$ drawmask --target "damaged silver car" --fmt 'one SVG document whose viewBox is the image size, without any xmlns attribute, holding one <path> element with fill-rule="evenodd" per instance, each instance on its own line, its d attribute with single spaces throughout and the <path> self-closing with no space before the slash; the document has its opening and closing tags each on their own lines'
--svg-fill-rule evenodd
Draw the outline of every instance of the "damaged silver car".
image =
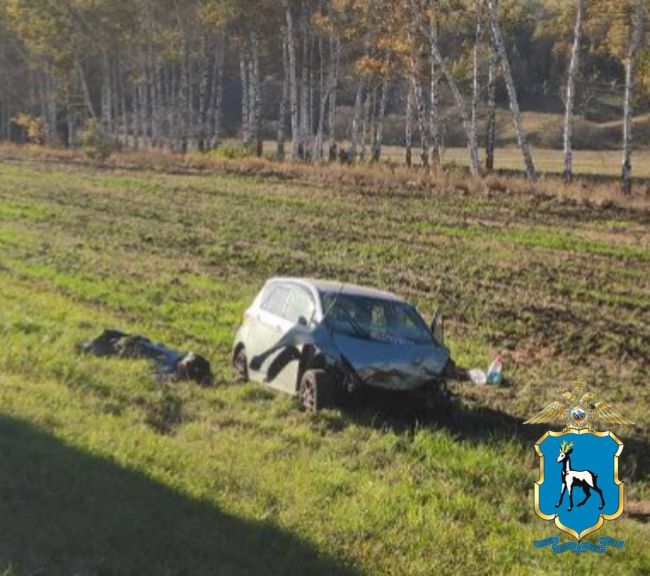
<svg viewBox="0 0 650 576">
<path fill-rule="evenodd" d="M 268 281 L 244 314 L 243 321 L 236 334 L 232 357 L 239 380 L 263 382 L 274 388 L 297 395 L 302 406 L 311 412 L 330 406 L 344 393 L 350 393 L 364 386 L 406 391 L 438 385 L 450 360 L 449 350 L 443 345 L 441 317 L 438 312 L 429 327 L 413 306 L 391 293 L 337 282 L 292 278 L 275 278 Z"/>
</svg>

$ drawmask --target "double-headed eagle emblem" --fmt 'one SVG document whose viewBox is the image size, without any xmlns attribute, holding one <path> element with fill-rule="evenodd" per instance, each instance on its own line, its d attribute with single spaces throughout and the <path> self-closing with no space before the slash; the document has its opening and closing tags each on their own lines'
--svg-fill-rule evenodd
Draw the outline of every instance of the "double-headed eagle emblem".
<svg viewBox="0 0 650 576">
<path fill-rule="evenodd" d="M 573 386 L 572 390 L 562 393 L 560 399 L 553 401 L 537 414 L 523 424 L 532 424 L 549 423 L 559 421 L 565 422 L 565 429 L 591 429 L 593 420 L 598 420 L 607 423 L 634 425 L 634 422 L 625 417 L 605 401 L 598 401 L 598 393 L 587 388 L 586 383 L 578 382 Z"/>
</svg>

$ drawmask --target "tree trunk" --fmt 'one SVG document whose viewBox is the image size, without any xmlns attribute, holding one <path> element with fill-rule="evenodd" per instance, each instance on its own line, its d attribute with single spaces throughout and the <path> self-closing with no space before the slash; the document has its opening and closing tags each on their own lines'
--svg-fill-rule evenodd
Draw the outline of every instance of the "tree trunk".
<svg viewBox="0 0 650 576">
<path fill-rule="evenodd" d="M 413 134 L 412 130 L 413 118 L 413 84 L 409 81 L 407 84 L 407 95 L 405 117 L 405 161 L 408 168 L 412 168 L 412 144 Z"/>
<path fill-rule="evenodd" d="M 111 128 L 111 114 L 112 110 L 111 93 L 110 67 L 108 58 L 105 52 L 102 54 L 101 77 L 101 119 L 103 131 L 106 135 L 110 134 Z"/>
<path fill-rule="evenodd" d="M 132 90 L 131 107 L 132 111 L 131 116 L 132 125 L 133 143 L 134 148 L 137 149 L 140 147 L 142 130 L 140 106 L 140 101 L 139 84 L 134 83 L 132 86 Z"/>
<path fill-rule="evenodd" d="M 470 154 L 470 173 L 475 176 L 480 174 L 480 167 L 478 151 L 478 144 L 476 132 L 466 108 L 465 101 L 460 91 L 454 78 L 442 58 L 437 45 L 432 45 L 432 54 L 436 61 L 438 66 L 446 79 L 453 96 L 456 107 L 462 119 L 466 134 L 467 134 L 468 146 Z"/>
<path fill-rule="evenodd" d="M 632 131 L 633 121 L 632 101 L 633 97 L 638 53 L 643 39 L 646 16 L 646 9 L 645 0 L 639 0 L 634 16 L 634 26 L 625 61 L 625 90 L 623 112 L 623 151 L 621 192 L 627 195 L 631 194 L 632 188 L 631 174 L 632 170 L 631 162 L 633 139 Z"/>
<path fill-rule="evenodd" d="M 209 126 L 208 119 L 208 112 L 210 103 L 208 90 L 209 86 L 209 59 L 206 51 L 205 38 L 201 38 L 201 50 L 199 66 L 199 83 L 198 106 L 198 113 L 197 146 L 200 151 L 206 150 L 207 146 L 208 135 L 207 131 Z"/>
<path fill-rule="evenodd" d="M 564 139 L 564 178 L 567 183 L 573 179 L 572 164 L 572 144 L 574 121 L 575 81 L 577 75 L 579 54 L 582 28 L 582 0 L 576 0 L 576 14 L 571 55 L 567 78 L 565 106 Z"/>
<path fill-rule="evenodd" d="M 57 80 L 49 70 L 46 76 L 47 96 L 47 118 L 47 139 L 48 143 L 53 143 L 57 135 Z"/>
<path fill-rule="evenodd" d="M 498 61 L 496 49 L 494 47 L 492 40 L 490 40 L 490 56 L 488 76 L 487 97 L 486 149 L 486 162 L 485 166 L 487 171 L 490 172 L 494 169 L 494 155 L 496 143 L 496 85 L 497 65 Z"/>
<path fill-rule="evenodd" d="M 221 128 L 223 111 L 223 74 L 225 50 L 225 32 L 222 28 L 220 32 L 213 64 L 212 85 L 210 96 L 210 110 L 208 116 L 209 147 L 214 148 L 220 139 L 222 130 Z"/>
<path fill-rule="evenodd" d="M 378 116 L 373 137 L 372 160 L 373 163 L 377 163 L 380 161 L 383 141 L 383 132 L 386 108 L 388 96 L 388 80 L 382 81 Z"/>
<path fill-rule="evenodd" d="M 83 98 L 86 109 L 91 118 L 96 118 L 96 114 L 94 110 L 88 86 L 86 79 L 85 73 L 82 66 L 78 60 L 76 66 L 82 91 Z"/>
<path fill-rule="evenodd" d="M 311 135 L 311 125 L 309 101 L 310 101 L 310 78 L 309 55 L 309 44 L 310 40 L 308 18 L 307 3 L 303 3 L 302 24 L 303 37 L 302 54 L 302 63 L 300 81 L 300 125 L 302 146 L 301 151 L 301 156 L 304 160 Z"/>
<path fill-rule="evenodd" d="M 329 96 L 328 124 L 329 140 L 329 161 L 335 161 L 337 157 L 336 122 L 337 91 L 339 70 L 340 66 L 340 39 L 330 39 L 330 51 L 335 54 L 334 61 L 333 79 L 332 86 Z"/>
<path fill-rule="evenodd" d="M 142 102 L 142 109 L 143 117 L 142 121 L 143 125 L 143 134 L 147 147 L 151 147 L 151 137 L 152 133 L 151 129 L 152 101 L 150 89 L 150 78 L 147 72 L 146 64 L 143 64 L 141 73 L 144 80 L 141 84 Z"/>
<path fill-rule="evenodd" d="M 418 79 L 414 76 L 412 77 L 414 102 L 417 113 L 418 126 L 420 135 L 420 145 L 421 151 L 420 155 L 422 167 L 426 170 L 430 168 L 429 155 L 429 137 L 427 117 L 426 104 L 424 99 L 422 85 Z"/>
<path fill-rule="evenodd" d="M 282 161 L 285 159 L 285 143 L 286 121 L 287 106 L 289 98 L 289 66 L 287 34 L 285 26 L 281 29 L 282 47 L 282 63 L 283 73 L 282 90 L 279 107 L 277 134 L 277 141 L 276 156 L 277 160 Z"/>
<path fill-rule="evenodd" d="M 144 70 L 145 88 L 147 96 L 147 120 L 146 124 L 147 128 L 147 132 L 150 138 L 150 145 L 155 148 L 158 144 L 158 138 L 156 118 L 158 102 L 158 95 L 155 86 L 155 76 L 153 66 L 150 55 L 147 53 L 147 60 L 144 66 Z"/>
<path fill-rule="evenodd" d="M 243 49 L 240 53 L 240 75 L 242 96 L 241 97 L 241 111 L 242 115 L 241 128 L 242 142 L 244 146 L 248 147 L 250 144 L 250 118 L 249 114 L 250 110 L 249 80 L 248 65 L 248 59 Z"/>
<path fill-rule="evenodd" d="M 476 146 L 476 150 L 472 152 L 472 159 L 475 154 L 478 162 L 478 135 L 477 126 L 478 118 L 477 118 L 480 93 L 480 84 L 479 80 L 480 64 L 480 46 L 482 39 L 482 27 L 481 0 L 477 0 L 476 6 L 477 10 L 473 56 L 473 74 L 472 91 L 471 114 L 471 123 L 470 130 L 473 135 L 472 142 Z"/>
<path fill-rule="evenodd" d="M 170 94 L 168 102 L 168 119 L 170 130 L 170 140 L 171 148 L 174 149 L 177 147 L 177 143 L 180 138 L 180 119 L 178 111 L 179 93 L 178 66 L 175 62 L 171 64 L 169 74 Z"/>
<path fill-rule="evenodd" d="M 368 126 L 371 121 L 371 112 L 374 116 L 375 98 L 376 87 L 371 90 L 369 85 L 368 85 L 366 91 L 366 96 L 363 104 L 361 134 L 361 140 L 360 159 L 364 162 L 366 158 L 367 136 Z M 370 85 L 370 79 L 367 80 Z"/>
<path fill-rule="evenodd" d="M 191 57 L 191 48 L 187 50 L 186 57 L 187 91 L 186 114 L 188 128 L 187 133 L 187 142 L 183 150 L 184 152 L 192 148 L 196 140 L 196 100 L 194 92 L 195 83 L 194 78 L 195 66 L 192 58 Z"/>
<path fill-rule="evenodd" d="M 337 79 L 336 77 L 338 64 L 337 61 L 338 55 L 335 51 L 330 50 L 329 62 L 327 66 L 327 73 L 321 70 L 322 79 L 320 83 L 320 92 L 319 113 L 317 133 L 314 144 L 314 150 L 313 155 L 315 160 L 323 160 L 323 146 L 325 126 L 325 119 L 327 111 L 331 112 L 331 92 L 335 90 Z M 324 51 L 321 44 L 320 56 L 324 59 Z M 335 45 L 330 42 L 330 49 Z M 331 149 L 329 153 L 331 159 Z"/>
<path fill-rule="evenodd" d="M 493 40 L 496 49 L 499 56 L 508 94 L 510 107 L 512 113 L 514 126 L 519 146 L 521 150 L 525 166 L 526 173 L 528 180 L 532 181 L 536 179 L 536 172 L 533 160 L 522 123 L 517 94 L 504 41 L 501 31 L 500 22 L 500 18 L 497 6 L 497 0 L 487 0 L 490 16 Z"/>
<path fill-rule="evenodd" d="M 189 115 L 188 113 L 190 108 L 189 103 L 189 84 L 190 82 L 188 60 L 188 51 L 186 45 L 183 52 L 183 58 L 181 66 L 181 80 L 179 90 L 179 99 L 178 103 L 179 113 L 179 148 L 181 152 L 186 152 L 188 148 L 189 126 Z"/>
<path fill-rule="evenodd" d="M 430 70 L 431 75 L 430 94 L 429 127 L 431 146 L 432 165 L 437 169 L 441 166 L 440 133 L 439 89 L 439 73 L 436 61 L 432 54 Z M 437 46 L 438 39 L 437 28 L 437 24 L 434 11 L 432 10 L 430 18 L 430 51 L 433 52 L 433 47 Z"/>
<path fill-rule="evenodd" d="M 251 51 L 251 66 L 252 74 L 251 79 L 252 123 L 251 132 L 256 151 L 256 155 L 260 158 L 263 154 L 263 144 L 261 134 L 261 91 L 260 80 L 259 57 L 259 41 L 257 32 L 253 31 L 250 35 Z"/>
<path fill-rule="evenodd" d="M 287 46 L 289 65 L 289 90 L 290 110 L 292 141 L 292 159 L 297 160 L 300 156 L 300 152 L 302 145 L 300 133 L 298 92 L 296 68 L 297 68 L 293 19 L 290 5 L 287 1 L 286 11 L 287 29 Z"/>
<path fill-rule="evenodd" d="M 69 148 L 74 148 L 76 144 L 76 115 L 70 98 L 68 97 L 66 108 L 66 119 L 67 131 L 66 146 Z M 1 131 L 0 133 L 0 139 L 1 137 Z"/>
<path fill-rule="evenodd" d="M 359 79 L 356 93 L 351 130 L 351 134 L 349 156 L 350 162 L 355 162 L 358 152 L 360 129 L 360 125 L 362 112 L 363 92 L 365 82 L 365 78 L 363 77 Z"/>
<path fill-rule="evenodd" d="M 120 97 L 121 128 L 121 142 L 124 147 L 128 147 L 128 134 L 129 130 L 128 123 L 128 116 L 126 98 L 126 91 L 124 75 L 124 71 L 121 69 L 118 73 L 118 77 Z"/>
</svg>

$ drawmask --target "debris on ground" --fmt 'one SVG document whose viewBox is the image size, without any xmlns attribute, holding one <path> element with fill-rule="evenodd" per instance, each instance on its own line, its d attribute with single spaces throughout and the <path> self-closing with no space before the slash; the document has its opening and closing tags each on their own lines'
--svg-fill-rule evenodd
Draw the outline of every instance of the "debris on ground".
<svg viewBox="0 0 650 576">
<path fill-rule="evenodd" d="M 78 348 L 83 352 L 102 357 L 113 356 L 125 358 L 145 358 L 151 360 L 155 367 L 157 375 L 161 377 L 170 377 L 176 380 L 191 380 L 203 385 L 213 385 L 213 377 L 209 361 L 203 357 L 192 352 L 184 353 L 169 349 L 165 345 L 153 342 L 144 336 L 127 334 L 118 330 L 111 329 L 105 331 L 95 339 L 81 344 Z"/>
<path fill-rule="evenodd" d="M 502 380 L 502 375 L 503 361 L 502 356 L 499 352 L 495 358 L 490 365 L 488 369 L 487 376 L 487 383 L 493 385 L 500 385 Z"/>
<path fill-rule="evenodd" d="M 488 384 L 497 386 L 501 384 L 502 380 L 503 362 L 502 355 L 499 353 L 491 363 L 487 371 L 487 372 L 479 368 L 468 369 L 467 373 L 468 377 L 475 385 L 480 386 Z"/>
<path fill-rule="evenodd" d="M 471 381 L 476 385 L 485 385 L 487 382 L 487 375 L 485 371 L 479 368 L 468 369 L 467 373 Z"/>
</svg>

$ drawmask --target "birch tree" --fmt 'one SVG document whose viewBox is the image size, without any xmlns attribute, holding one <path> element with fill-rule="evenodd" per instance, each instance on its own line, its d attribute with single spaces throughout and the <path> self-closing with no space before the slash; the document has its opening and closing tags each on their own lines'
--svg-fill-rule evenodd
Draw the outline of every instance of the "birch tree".
<svg viewBox="0 0 650 576">
<path fill-rule="evenodd" d="M 292 159 L 297 160 L 300 156 L 300 151 L 302 147 L 302 143 L 299 116 L 298 90 L 296 69 L 297 65 L 296 60 L 296 51 L 294 31 L 294 21 L 291 6 L 291 2 L 287 2 L 285 9 L 286 11 L 287 33 L 287 45 L 289 72 L 288 74 L 289 82 L 289 98 L 291 127 L 292 145 Z"/>
<path fill-rule="evenodd" d="M 621 190 L 623 194 L 630 195 L 632 188 L 632 166 L 631 162 L 633 139 L 632 131 L 633 127 L 632 105 L 635 82 L 635 76 L 639 53 L 644 39 L 648 8 L 646 0 L 636 0 L 632 17 L 631 36 L 624 61 L 625 71 L 625 87 L 623 109 L 623 148 Z"/>
<path fill-rule="evenodd" d="M 500 20 L 500 16 L 497 5 L 497 0 L 487 0 L 492 32 L 494 46 L 499 58 L 504 79 L 508 94 L 510 109 L 512 114 L 513 122 L 519 147 L 522 153 L 526 174 L 528 180 L 536 180 L 536 172 L 535 167 L 522 122 L 517 93 L 513 78 L 509 60 L 501 30 Z"/>
<path fill-rule="evenodd" d="M 563 141 L 564 145 L 564 177 L 566 182 L 570 182 L 573 178 L 572 158 L 573 154 L 574 100 L 575 102 L 575 87 L 579 56 L 582 31 L 583 5 L 583 0 L 576 0 L 575 5 L 575 20 L 570 60 L 567 75 L 567 82 L 565 100 L 565 110 L 564 133 Z"/>
<path fill-rule="evenodd" d="M 489 61 L 487 87 L 487 109 L 485 151 L 486 160 L 485 161 L 485 167 L 487 172 L 491 172 L 494 168 L 494 155 L 496 143 L 496 85 L 498 58 L 496 50 L 492 41 L 490 39 L 489 44 Z"/>
</svg>

